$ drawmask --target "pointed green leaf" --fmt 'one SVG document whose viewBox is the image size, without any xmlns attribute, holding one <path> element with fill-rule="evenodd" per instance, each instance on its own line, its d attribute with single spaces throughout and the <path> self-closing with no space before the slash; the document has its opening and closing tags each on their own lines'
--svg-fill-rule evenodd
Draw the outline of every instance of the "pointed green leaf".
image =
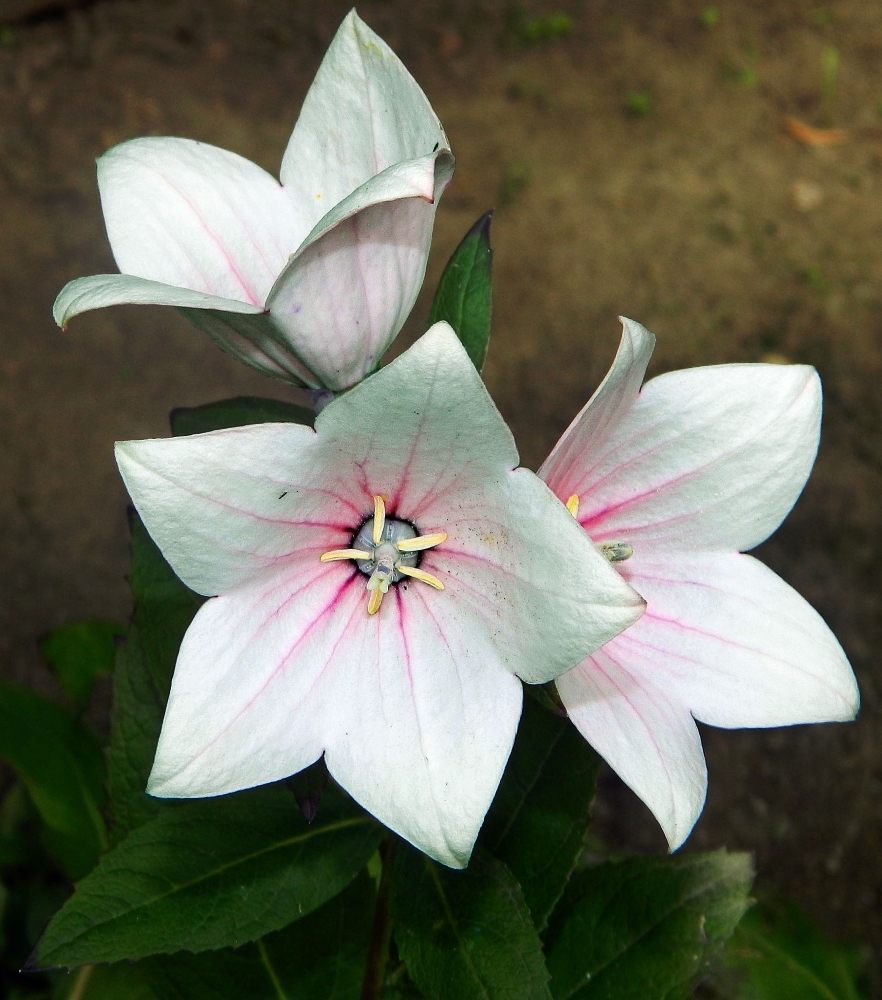
<svg viewBox="0 0 882 1000">
<path fill-rule="evenodd" d="M 375 896 L 373 882 L 363 872 L 347 889 L 305 918 L 242 948 L 191 955 L 156 956 L 143 963 L 158 1000 L 359 1000 L 365 967 Z"/>
<path fill-rule="evenodd" d="M 468 232 L 450 259 L 440 279 L 429 315 L 429 325 L 442 321 L 448 322 L 460 339 L 478 371 L 482 369 L 486 357 L 490 333 L 492 301 L 492 253 L 490 242 L 491 211 L 482 216 Z"/>
<path fill-rule="evenodd" d="M 866 1000 L 868 994 L 860 981 L 868 958 L 861 947 L 830 941 L 801 909 L 787 900 L 763 901 L 746 913 L 726 949 L 723 963 L 743 973 L 744 979 L 736 993 L 738 1000 L 779 1000 L 792 997 L 801 1000 Z"/>
<path fill-rule="evenodd" d="M 270 422 L 290 422 L 313 426 L 315 415 L 314 411 L 284 401 L 254 397 L 238 397 L 191 408 L 180 408 L 172 411 L 170 419 L 173 436 L 188 435 L 238 426 Z"/>
<path fill-rule="evenodd" d="M 24 784 L 45 826 L 43 836 L 46 846 L 71 878 L 80 877 L 91 868 L 97 855 L 106 845 L 106 833 L 101 811 L 104 800 L 104 759 L 98 743 L 88 730 L 66 709 L 35 693 L 0 682 L 0 757 L 13 767 Z"/>
<path fill-rule="evenodd" d="M 429 1000 L 550 1000 L 541 943 L 517 882 L 504 864 L 476 850 L 467 869 L 458 872 L 437 864 L 403 843 L 398 846 L 392 876 L 390 905 L 396 944 L 410 977 Z"/>
<path fill-rule="evenodd" d="M 504 862 L 519 883 L 538 929 L 542 930 L 552 909 L 562 893 L 584 847 L 585 836 L 600 760 L 569 720 L 552 714 L 531 698 L 526 698 L 515 744 L 498 791 L 484 824 L 480 842 L 485 849 Z"/>
<path fill-rule="evenodd" d="M 49 925 L 37 948 L 35 965 L 51 967 L 115 961 L 180 950 L 200 951 L 241 945 L 280 928 L 314 910 L 341 891 L 373 855 L 383 833 L 377 823 L 341 793 L 327 794 L 316 821 L 307 825 L 292 794 L 281 784 L 208 800 L 189 801 L 163 813 L 135 831 L 101 859 Z"/>
<path fill-rule="evenodd" d="M 133 622 L 124 641 L 118 650 L 113 681 L 113 702 L 111 714 L 111 735 L 107 758 L 111 829 L 113 843 L 170 805 L 146 795 L 145 788 L 152 764 L 178 648 L 184 633 L 203 600 L 178 580 L 134 512 L 130 516 L 132 559 L 131 583 L 135 605 Z"/>
<path fill-rule="evenodd" d="M 40 648 L 42 655 L 54 672 L 64 690 L 80 713 L 85 708 L 90 698 L 95 679 L 99 676 L 109 675 L 112 671 L 116 652 L 116 641 L 126 630 L 117 623 L 105 621 L 89 621 L 66 625 L 54 630 L 40 642 Z"/>
<path fill-rule="evenodd" d="M 752 874 L 749 855 L 718 853 L 635 858 L 620 862 L 609 862 L 574 875 L 550 920 L 546 948 L 554 1000 L 676 1000 L 691 995 L 690 988 L 707 967 L 708 960 L 725 944 L 748 906 Z"/>
</svg>

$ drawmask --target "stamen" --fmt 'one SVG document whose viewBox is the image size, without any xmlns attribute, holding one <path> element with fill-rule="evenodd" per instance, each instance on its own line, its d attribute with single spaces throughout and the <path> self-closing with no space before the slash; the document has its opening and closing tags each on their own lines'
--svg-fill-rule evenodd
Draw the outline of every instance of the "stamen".
<svg viewBox="0 0 882 1000">
<path fill-rule="evenodd" d="M 440 544 L 446 540 L 448 536 L 446 532 L 441 532 L 422 536 L 418 536 L 410 539 L 403 539 L 395 543 L 397 548 L 401 552 L 412 552 L 425 550 Z"/>
<path fill-rule="evenodd" d="M 379 545 L 382 539 L 385 525 L 385 504 L 383 495 L 375 495 L 374 500 L 375 505 L 374 510 L 373 530 L 372 535 L 374 545 Z"/>
<path fill-rule="evenodd" d="M 616 563 L 625 561 L 633 555 L 633 549 L 630 544 L 623 542 L 611 542 L 609 543 L 602 543 L 598 547 L 607 560 L 612 563 Z"/>
<path fill-rule="evenodd" d="M 344 549 L 342 550 L 332 550 L 324 553 L 319 557 L 322 563 L 333 561 L 351 559 L 362 561 L 372 559 L 371 553 L 357 549 Z"/>
<path fill-rule="evenodd" d="M 566 502 L 566 506 L 568 510 L 574 518 L 577 518 L 580 503 L 578 495 L 572 494 Z"/>
<path fill-rule="evenodd" d="M 411 567 L 400 565 L 396 568 L 401 574 L 415 579 L 425 583 L 438 590 L 445 590 L 444 585 L 439 579 L 434 576 L 415 567 Z"/>
<path fill-rule="evenodd" d="M 441 580 L 431 574 L 416 568 L 421 552 L 439 545 L 447 540 L 448 534 L 442 531 L 418 536 L 416 527 L 411 523 L 395 517 L 387 517 L 386 507 L 387 497 L 377 493 L 374 497 L 374 517 L 365 520 L 352 538 L 350 548 L 328 551 L 319 556 L 322 563 L 354 559 L 360 572 L 368 578 L 366 582 L 368 615 L 375 615 L 379 611 L 385 594 L 405 577 L 420 581 L 440 591 L 445 589 Z"/>
</svg>

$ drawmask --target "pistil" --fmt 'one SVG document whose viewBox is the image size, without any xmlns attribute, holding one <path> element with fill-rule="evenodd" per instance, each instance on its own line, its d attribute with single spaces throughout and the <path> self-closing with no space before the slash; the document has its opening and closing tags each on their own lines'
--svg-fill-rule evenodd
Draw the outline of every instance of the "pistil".
<svg viewBox="0 0 882 1000">
<path fill-rule="evenodd" d="M 438 532 L 420 536 L 410 523 L 393 518 L 387 519 L 385 505 L 386 497 L 377 494 L 374 498 L 374 517 L 360 528 L 353 540 L 353 546 L 347 549 L 333 550 L 323 553 L 320 558 L 321 562 L 353 559 L 357 562 L 361 571 L 369 577 L 366 586 L 369 595 L 367 609 L 369 615 L 376 614 L 389 587 L 406 577 L 420 581 L 438 590 L 444 590 L 444 584 L 436 577 L 418 568 L 416 564 L 421 552 L 439 545 L 447 539 L 447 532 Z"/>
<path fill-rule="evenodd" d="M 611 564 L 625 561 L 633 555 L 633 547 L 625 542 L 608 542 L 601 543 L 597 546 L 600 551 Z M 580 502 L 578 495 L 572 494 L 567 500 L 565 505 L 573 518 L 577 519 Z"/>
</svg>

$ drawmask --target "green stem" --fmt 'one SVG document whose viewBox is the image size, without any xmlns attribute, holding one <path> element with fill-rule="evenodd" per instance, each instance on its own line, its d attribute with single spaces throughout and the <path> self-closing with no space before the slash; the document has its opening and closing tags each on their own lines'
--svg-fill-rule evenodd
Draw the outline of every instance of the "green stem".
<svg viewBox="0 0 882 1000">
<path fill-rule="evenodd" d="M 81 966 L 76 972 L 74 984 L 68 996 L 67 1000 L 79 1000 L 83 997 L 88 983 L 94 970 L 94 965 Z"/>
<path fill-rule="evenodd" d="M 380 847 L 382 866 L 369 945 L 367 965 L 360 1000 L 381 1000 L 384 990 L 391 932 L 391 922 L 389 914 L 389 883 L 397 839 L 393 833 L 389 832 Z"/>
</svg>

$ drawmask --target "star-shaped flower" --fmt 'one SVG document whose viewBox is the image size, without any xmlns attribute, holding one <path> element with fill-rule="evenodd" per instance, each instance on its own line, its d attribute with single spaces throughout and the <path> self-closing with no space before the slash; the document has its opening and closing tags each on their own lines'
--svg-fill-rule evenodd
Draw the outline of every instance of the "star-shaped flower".
<svg viewBox="0 0 882 1000">
<path fill-rule="evenodd" d="M 465 864 L 508 757 L 521 711 L 522 683 L 547 683 L 635 621 L 644 606 L 536 475 L 520 468 L 513 439 L 451 327 L 440 322 L 401 357 L 327 406 L 311 428 L 293 424 L 265 424 L 171 439 L 120 443 L 116 455 L 129 492 L 149 531 L 181 579 L 200 594 L 218 595 L 201 607 L 182 642 L 150 784 L 152 794 L 173 797 L 216 795 L 283 778 L 324 756 L 331 775 L 370 812 L 427 853 L 452 867 Z"/>
<path fill-rule="evenodd" d="M 576 727 L 655 814 L 673 850 L 685 840 L 702 809 L 706 791 L 706 768 L 695 720 L 725 728 L 765 727 L 853 719 L 859 699 L 855 678 L 840 645 L 818 614 L 790 587 L 758 561 L 741 553 L 759 544 L 776 529 L 798 498 L 814 462 L 820 432 L 821 390 L 815 369 L 794 365 L 739 364 L 692 369 L 661 375 L 640 388 L 655 340 L 642 326 L 625 318 L 623 338 L 611 371 L 539 470 L 542 477 L 648 605 L 643 618 L 556 682 L 560 697 Z"/>
<path fill-rule="evenodd" d="M 217 147 L 181 138 L 141 138 L 113 147 L 98 160 L 98 181 L 109 240 L 121 274 L 93 276 L 72 281 L 59 294 L 53 311 L 60 326 L 85 310 L 123 303 L 174 305 L 224 350 L 268 375 L 311 388 L 346 389 L 374 370 L 411 310 L 423 280 L 438 199 L 452 176 L 453 164 L 445 132 L 422 91 L 390 48 L 351 11 L 339 29 L 308 92 L 281 164 L 281 184 L 254 163 Z"/>
</svg>

